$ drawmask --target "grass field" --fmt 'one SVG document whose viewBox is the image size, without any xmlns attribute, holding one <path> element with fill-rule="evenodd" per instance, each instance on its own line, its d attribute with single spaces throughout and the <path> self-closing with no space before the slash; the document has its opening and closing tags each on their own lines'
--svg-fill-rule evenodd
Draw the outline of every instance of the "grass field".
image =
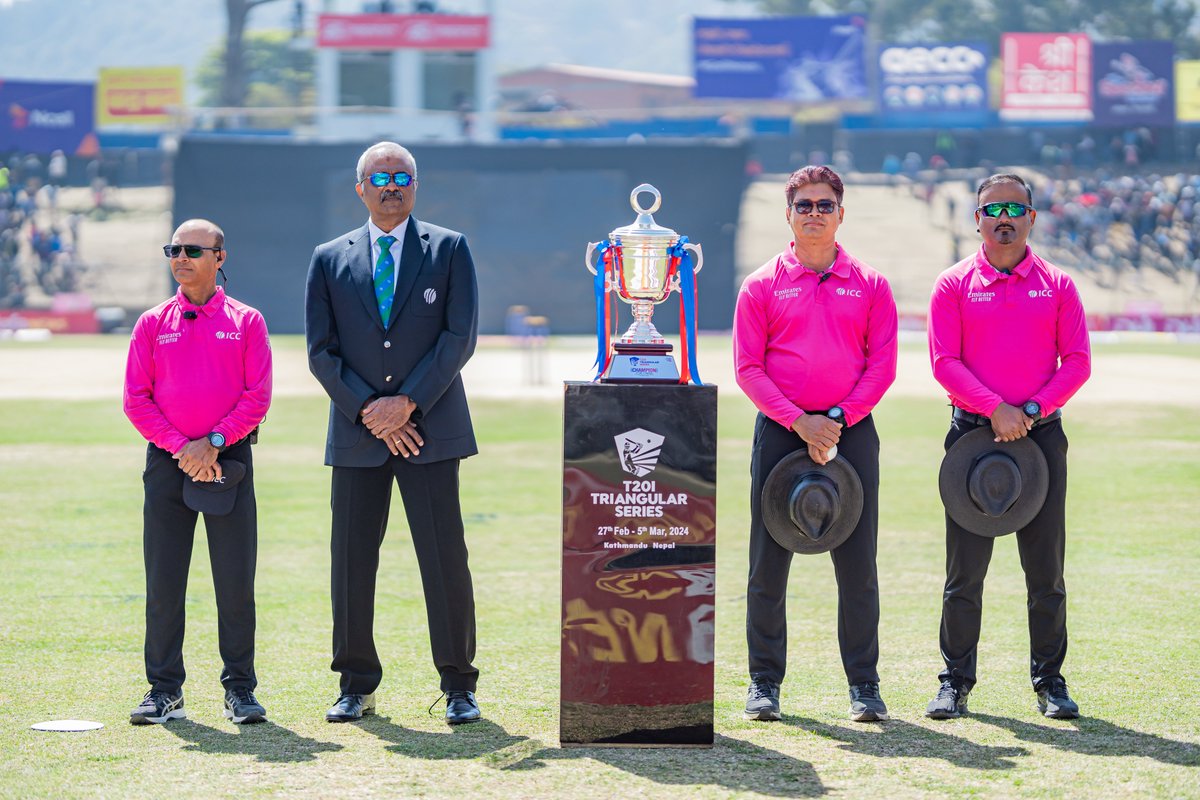
<svg viewBox="0 0 1200 800">
<path fill-rule="evenodd" d="M 1024 590 L 1013 537 L 999 539 L 988 582 L 978 684 L 967 719 L 936 723 L 922 717 L 940 666 L 937 642 L 943 549 L 936 475 L 948 413 L 939 398 L 887 397 L 875 413 L 883 445 L 880 531 L 882 688 L 894 720 L 880 725 L 852 724 L 836 646 L 833 572 L 826 557 L 796 558 L 790 590 L 790 657 L 781 724 L 751 724 L 739 718 L 745 690 L 744 608 L 749 441 L 753 411 L 740 395 L 721 395 L 719 445 L 716 745 L 712 750 L 561 749 L 557 746 L 561 411 L 556 402 L 477 400 L 472 404 L 483 453 L 463 464 L 464 506 L 478 601 L 481 723 L 452 730 L 425 712 L 437 695 L 413 550 L 397 508 L 383 553 L 377 604 L 377 638 L 385 669 L 377 718 L 355 725 L 327 725 L 321 715 L 336 697 L 336 678 L 329 670 L 328 469 L 321 466 L 326 403 L 319 397 L 278 398 L 255 453 L 260 516 L 257 668 L 270 724 L 240 728 L 223 721 L 210 567 L 199 531 L 188 601 L 186 721 L 135 729 L 126 720 L 145 688 L 141 654 L 144 606 L 140 527 L 142 442 L 120 412 L 119 400 L 3 400 L 0 410 L 0 797 L 450 796 L 507 797 L 1200 797 L 1200 722 L 1195 682 L 1200 662 L 1200 408 L 1158 405 L 1151 386 L 1137 407 L 1091 403 L 1067 409 L 1071 472 L 1067 574 L 1071 647 L 1064 670 L 1085 716 L 1073 723 L 1039 717 L 1029 683 Z M 107 727 L 76 735 L 33 732 L 30 723 L 53 718 L 95 719 Z M 1200 369 L 1200 347 L 1176 348 L 1190 369 Z M 125 347 L 116 336 L 95 347 Z"/>
</svg>

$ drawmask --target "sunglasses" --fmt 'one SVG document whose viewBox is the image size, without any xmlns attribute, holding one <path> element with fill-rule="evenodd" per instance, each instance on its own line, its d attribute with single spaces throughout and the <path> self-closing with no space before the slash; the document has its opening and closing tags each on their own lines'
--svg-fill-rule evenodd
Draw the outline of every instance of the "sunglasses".
<svg viewBox="0 0 1200 800">
<path fill-rule="evenodd" d="M 980 206 L 976 210 L 984 216 L 994 218 L 999 218 L 1002 213 L 1006 213 L 1011 218 L 1013 218 L 1025 216 L 1028 211 L 1034 210 L 1032 206 L 1017 202 L 993 202 Z"/>
<path fill-rule="evenodd" d="M 810 200 L 804 199 L 794 202 L 793 207 L 797 213 L 807 215 L 812 213 L 814 207 L 819 214 L 824 215 L 833 214 L 837 207 L 837 203 L 835 201 L 824 199 L 814 202 Z"/>
<path fill-rule="evenodd" d="M 223 248 L 217 247 L 206 247 L 195 245 L 168 244 L 163 246 L 164 255 L 170 258 L 178 258 L 182 252 L 186 254 L 188 258 L 197 259 L 201 257 L 204 251 L 220 252 Z"/>
<path fill-rule="evenodd" d="M 376 172 L 363 179 L 369 181 L 372 186 L 381 188 L 386 186 L 394 180 L 396 186 L 401 187 L 406 187 L 410 185 L 414 179 L 412 175 L 403 171 L 394 173 L 380 172 Z"/>
</svg>

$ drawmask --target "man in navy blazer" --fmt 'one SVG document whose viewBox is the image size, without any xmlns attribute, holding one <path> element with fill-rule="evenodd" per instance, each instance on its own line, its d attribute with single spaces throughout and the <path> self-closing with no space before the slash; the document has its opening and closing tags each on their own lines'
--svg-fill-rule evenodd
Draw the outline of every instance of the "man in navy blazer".
<svg viewBox="0 0 1200 800">
<path fill-rule="evenodd" d="M 473 261 L 463 234 L 422 222 L 411 216 L 418 186 L 416 160 L 406 148 L 383 141 L 367 149 L 358 160 L 356 191 L 369 212 L 368 224 L 315 248 L 306 284 L 306 336 L 310 369 L 331 397 L 325 463 L 332 467 L 332 542 L 333 670 L 340 673 L 340 697 L 325 715 L 329 722 L 347 722 L 375 712 L 375 691 L 383 675 L 373 638 L 374 599 L 380 547 L 386 530 L 393 479 L 400 490 L 422 578 L 433 658 L 447 702 L 446 719 L 451 724 L 477 721 L 481 715 L 474 695 L 478 674 L 473 664 L 476 642 L 473 590 L 459 502 L 458 460 L 478 453 L 460 372 L 474 350 L 477 334 L 477 286 Z"/>
</svg>

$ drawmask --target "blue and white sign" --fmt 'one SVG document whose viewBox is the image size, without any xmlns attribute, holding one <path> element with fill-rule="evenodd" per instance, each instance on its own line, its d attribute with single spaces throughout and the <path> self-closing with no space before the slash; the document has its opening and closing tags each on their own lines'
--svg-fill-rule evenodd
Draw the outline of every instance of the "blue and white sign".
<svg viewBox="0 0 1200 800">
<path fill-rule="evenodd" d="M 777 17 L 750 19 L 698 18 L 694 19 L 694 57 L 695 97 L 778 99 L 806 103 L 865 98 L 869 96 L 865 74 L 865 52 L 866 18 L 860 15 L 823 17 Z"/>
<path fill-rule="evenodd" d="M 94 137 L 94 117 L 95 83 L 60 83 L 0 80 L 0 152 L 11 150 L 36 153 L 50 153 L 58 148 L 70 154 L 79 151 L 89 137 Z"/>
<path fill-rule="evenodd" d="M 988 113 L 987 72 L 991 52 L 984 41 L 934 44 L 883 44 L 878 51 L 880 111 L 886 115 L 917 114 L 925 116 L 976 114 L 982 121 Z"/>
</svg>

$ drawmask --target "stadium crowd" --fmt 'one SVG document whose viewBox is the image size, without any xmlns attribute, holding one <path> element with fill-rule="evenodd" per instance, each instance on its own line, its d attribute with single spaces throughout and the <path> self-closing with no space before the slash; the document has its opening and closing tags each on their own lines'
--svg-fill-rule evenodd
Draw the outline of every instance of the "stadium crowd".
<svg viewBox="0 0 1200 800">
<path fill-rule="evenodd" d="M 7 162 L 0 162 L 0 308 L 19 308 L 25 305 L 31 282 L 47 295 L 76 290 L 80 269 L 74 254 L 78 253 L 80 214 L 60 215 L 58 208 L 58 194 L 66 174 L 66 158 L 59 150 L 44 164 L 35 154 L 13 155 Z M 47 213 L 39 215 L 39 208 Z"/>
<path fill-rule="evenodd" d="M 1200 275 L 1200 217 L 1196 208 L 1200 193 L 1200 173 L 1116 175 L 1107 170 L 1098 170 L 1065 178 L 1044 178 L 1034 182 L 1034 206 L 1039 209 L 1039 237 L 1056 250 L 1055 256 L 1065 266 L 1100 273 L 1117 271 L 1155 269 L 1177 280 L 1188 274 Z"/>
</svg>

